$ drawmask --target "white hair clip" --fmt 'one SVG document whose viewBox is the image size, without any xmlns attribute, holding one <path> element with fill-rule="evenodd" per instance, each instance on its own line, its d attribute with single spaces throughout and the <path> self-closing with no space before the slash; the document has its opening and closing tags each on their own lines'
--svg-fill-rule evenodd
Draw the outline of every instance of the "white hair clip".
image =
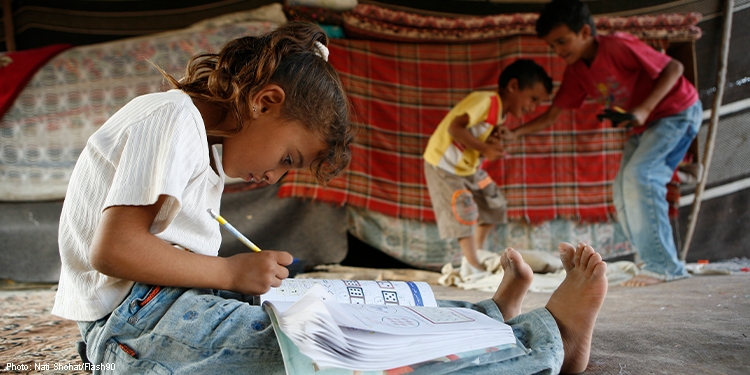
<svg viewBox="0 0 750 375">
<path fill-rule="evenodd" d="M 329 54 L 329 50 L 325 45 L 318 41 L 315 41 L 314 43 L 318 51 L 315 53 L 322 58 L 323 58 L 327 63 Z"/>
</svg>

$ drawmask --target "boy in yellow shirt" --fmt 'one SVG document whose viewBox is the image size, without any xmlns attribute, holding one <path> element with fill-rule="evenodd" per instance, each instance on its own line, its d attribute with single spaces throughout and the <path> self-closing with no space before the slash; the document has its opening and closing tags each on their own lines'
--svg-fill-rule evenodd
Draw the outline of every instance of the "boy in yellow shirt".
<svg viewBox="0 0 750 375">
<path fill-rule="evenodd" d="M 463 254 L 473 273 L 485 271 L 477 256 L 477 249 L 482 246 L 494 224 L 507 222 L 506 201 L 494 182 L 480 166 L 482 159 L 496 160 L 504 156 L 503 146 L 494 128 L 504 121 L 506 114 L 511 113 L 518 118 L 534 111 L 539 102 L 548 100 L 552 90 L 552 81 L 543 68 L 531 60 L 519 59 L 505 68 L 499 76 L 497 91 L 473 91 L 452 108 L 433 133 L 423 154 L 425 161 L 425 176 L 441 239 L 457 238 Z"/>
</svg>

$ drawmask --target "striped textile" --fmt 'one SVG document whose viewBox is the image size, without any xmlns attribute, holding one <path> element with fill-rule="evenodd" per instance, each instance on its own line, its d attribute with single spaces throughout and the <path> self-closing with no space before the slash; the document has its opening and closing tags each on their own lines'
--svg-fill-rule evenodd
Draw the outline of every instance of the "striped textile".
<svg viewBox="0 0 750 375">
<path fill-rule="evenodd" d="M 514 35 L 536 35 L 535 24 L 538 17 L 538 13 L 506 13 L 481 16 L 469 16 L 465 15 L 453 17 L 424 15 L 368 4 L 360 4 L 350 11 L 343 14 L 343 24 L 347 37 L 352 38 L 406 42 L 445 43 L 465 43 L 471 41 L 487 41 Z M 642 39 L 685 40 L 698 40 L 703 32 L 696 25 L 702 18 L 701 13 L 693 12 L 684 14 L 661 14 L 624 17 L 620 16 L 593 16 L 597 34 L 605 35 L 618 31 L 630 33 Z"/>
<path fill-rule="evenodd" d="M 626 138 L 625 131 L 612 129 L 608 123 L 599 122 L 595 116 L 603 109 L 599 104 L 587 103 L 580 111 L 564 110 L 555 125 L 542 132 L 525 136 L 521 142 L 508 145 L 507 150 L 510 157 L 503 161 L 485 163 L 484 167 L 502 189 L 509 202 L 509 217 L 534 223 L 557 218 L 573 219 L 585 222 L 601 222 L 610 220 L 616 212 L 613 205 L 611 183 L 618 172 L 622 146 Z M 546 106 L 524 120 L 529 121 L 546 110 Z M 509 127 L 517 126 L 520 122 L 510 118 L 507 122 Z"/>
<path fill-rule="evenodd" d="M 495 90 L 500 70 L 519 58 L 531 58 L 544 67 L 559 85 L 565 65 L 544 42 L 532 36 L 516 36 L 488 42 L 461 44 L 418 44 L 355 40 L 332 40 L 330 61 L 339 72 L 353 106 L 354 120 L 361 128 L 353 148 L 354 156 L 350 169 L 325 188 L 319 187 L 307 171 L 292 171 L 281 183 L 279 196 L 316 199 L 340 205 L 347 204 L 400 218 L 435 221 L 424 179 L 422 154 L 430 135 L 452 106 L 473 90 Z M 509 202 L 509 218 L 538 222 L 555 218 L 571 218 L 590 222 L 606 220 L 613 214 L 610 183 L 616 175 L 625 134 L 598 121 L 595 116 L 602 108 L 596 104 L 586 104 L 582 111 L 563 111 L 557 124 L 538 134 L 526 137 L 517 144 L 508 145 L 509 158 L 484 166 L 503 190 Z M 546 106 L 522 120 L 528 121 L 542 113 Z M 509 117 L 506 125 L 517 126 L 520 122 Z"/>
</svg>

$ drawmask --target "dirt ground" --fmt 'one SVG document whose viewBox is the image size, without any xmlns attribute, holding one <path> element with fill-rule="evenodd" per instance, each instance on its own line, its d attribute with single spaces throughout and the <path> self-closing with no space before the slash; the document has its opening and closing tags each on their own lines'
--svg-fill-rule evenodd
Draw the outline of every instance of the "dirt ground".
<svg viewBox="0 0 750 375">
<path fill-rule="evenodd" d="M 750 371 L 750 273 L 727 276 L 694 276 L 689 279 L 645 288 L 630 288 L 611 286 L 595 328 L 591 358 L 586 374 L 615 374 L 619 375 L 660 374 L 706 374 L 747 375 Z M 84 374 L 89 372 L 75 368 L 82 364 L 74 347 L 79 335 L 76 323 L 50 315 L 55 293 L 50 285 L 20 289 L 6 287 L 0 291 L 0 372 L 14 374 L 40 373 L 47 374 Z M 461 290 L 457 288 L 433 285 L 437 298 L 476 301 L 491 297 L 491 293 Z M 550 293 L 528 293 L 524 303 L 524 311 L 544 306 Z"/>
<path fill-rule="evenodd" d="M 91 372 L 75 369 L 70 366 L 82 366 L 81 361 L 75 349 L 75 343 L 80 336 L 76 323 L 49 314 L 54 301 L 55 292 L 49 286 L 43 289 L 4 290 L 0 292 L 0 358 L 0 368 L 3 373 L 20 374 L 34 373 L 57 374 L 85 374 Z M 16 367 L 9 367 L 9 363 Z"/>
</svg>

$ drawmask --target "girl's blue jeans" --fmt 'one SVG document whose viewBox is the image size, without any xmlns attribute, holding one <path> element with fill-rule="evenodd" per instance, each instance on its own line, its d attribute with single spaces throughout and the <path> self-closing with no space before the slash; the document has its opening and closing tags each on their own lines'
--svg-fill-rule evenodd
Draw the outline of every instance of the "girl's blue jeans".
<svg viewBox="0 0 750 375">
<path fill-rule="evenodd" d="M 237 374 L 241 373 L 264 374 L 284 374 L 285 370 L 279 346 L 268 316 L 261 307 L 247 303 L 242 295 L 229 292 L 217 292 L 212 290 L 157 287 L 136 283 L 127 298 L 109 315 L 97 321 L 78 323 L 87 348 L 88 359 L 93 365 L 103 364 L 114 371 L 105 373 L 138 374 Z M 508 320 L 520 342 L 532 350 L 529 354 L 498 363 L 463 369 L 460 374 L 555 374 L 559 372 L 563 357 L 563 348 L 559 330 L 552 315 L 546 309 L 541 308 Z M 504 320 L 494 301 L 488 300 L 473 304 L 461 302 L 441 301 L 441 305 L 468 307 L 482 312 L 495 319 Z"/>
<path fill-rule="evenodd" d="M 615 179 L 613 189 L 613 199 L 620 224 L 625 233 L 636 248 L 641 259 L 645 264 L 641 270 L 642 274 L 664 281 L 670 281 L 688 277 L 685 266 L 678 258 L 668 213 L 667 190 L 666 185 L 670 181 L 677 166 L 683 158 L 699 129 L 702 119 L 702 104 L 698 100 L 694 105 L 675 115 L 659 119 L 650 125 L 646 131 L 639 135 L 631 135 L 624 146 L 619 173 Z"/>
</svg>

